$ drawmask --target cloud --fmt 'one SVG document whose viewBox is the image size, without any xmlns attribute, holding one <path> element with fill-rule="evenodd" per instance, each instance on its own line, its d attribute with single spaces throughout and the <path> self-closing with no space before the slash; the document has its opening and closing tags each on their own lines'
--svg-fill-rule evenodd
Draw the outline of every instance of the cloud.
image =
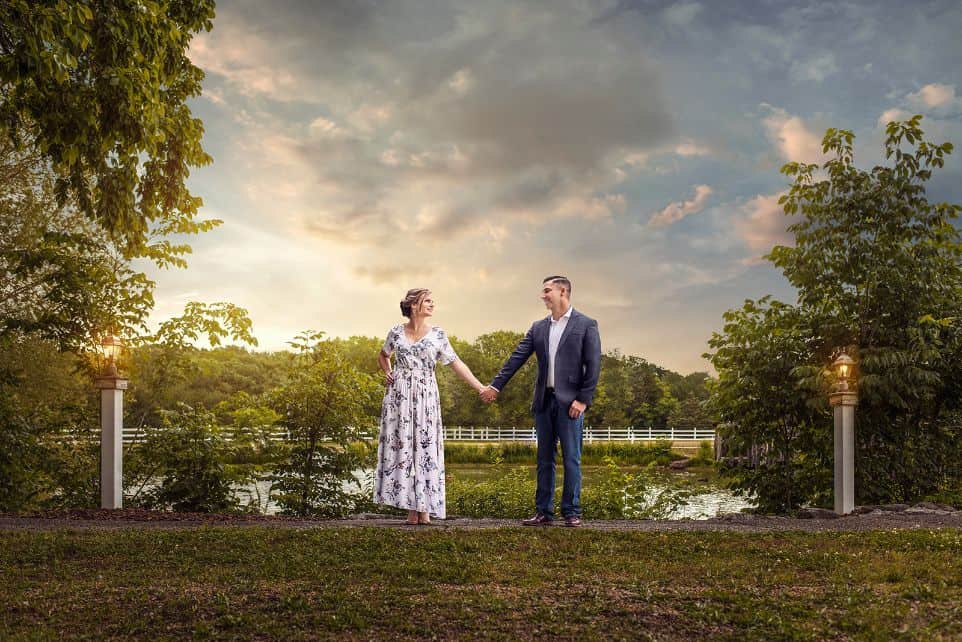
<svg viewBox="0 0 962 642">
<path fill-rule="evenodd" d="M 190 41 L 189 56 L 192 62 L 206 72 L 223 78 L 235 90 L 245 96 L 267 95 L 276 96 L 287 96 L 295 89 L 296 80 L 293 74 L 285 68 L 270 64 L 271 45 L 267 40 L 248 30 L 235 27 L 226 27 L 234 32 L 232 38 L 221 38 L 213 32 L 199 34 Z"/>
<path fill-rule="evenodd" d="M 769 113 L 762 120 L 767 136 L 781 157 L 788 161 L 808 163 L 820 163 L 823 159 L 821 141 L 819 137 L 808 129 L 804 122 L 800 117 L 792 115 L 782 108 L 775 107 L 763 102 L 760 106 Z"/>
<path fill-rule="evenodd" d="M 612 171 L 617 182 L 622 182 L 635 175 L 645 173 L 661 175 L 679 170 L 680 164 L 677 158 L 704 157 L 712 156 L 716 152 L 712 147 L 689 138 L 683 138 L 678 142 L 668 143 L 649 150 L 629 150 L 623 153 L 620 158 L 615 160 Z"/>
<path fill-rule="evenodd" d="M 474 85 L 474 79 L 470 69 L 460 69 L 452 76 L 448 84 L 448 85 L 457 95 L 463 95 L 471 91 Z"/>
<path fill-rule="evenodd" d="M 243 0 L 220 9 L 215 30 L 199 40 L 191 55 L 219 85 L 227 105 L 285 104 L 269 116 L 245 114 L 244 130 L 232 133 L 232 140 L 249 154 L 273 160 L 244 183 L 266 210 L 284 206 L 286 217 L 312 236 L 337 242 L 399 246 L 416 234 L 431 242 L 467 236 L 486 238 L 486 226 L 541 225 L 559 218 L 601 219 L 627 211 L 627 197 L 614 189 L 625 175 L 619 164 L 630 154 L 640 158 L 656 150 L 683 156 L 707 156 L 708 148 L 675 133 L 674 117 L 663 91 L 659 69 L 635 39 L 590 22 L 590 8 L 573 2 L 569 11 L 549 10 L 538 4 L 486 3 L 459 7 L 338 2 L 269 8 Z"/>
<path fill-rule="evenodd" d="M 262 346 L 278 346 L 307 326 L 341 336 L 382 334 L 398 317 L 397 302 L 412 285 L 435 287 L 441 302 L 438 323 L 464 339 L 497 329 L 521 330 L 545 312 L 535 294 L 544 274 L 563 273 L 574 279 L 577 301 L 602 324 L 606 349 L 618 347 L 678 370 L 704 368 L 697 355 L 727 309 L 742 299 L 770 292 L 787 301 L 794 294 L 776 269 L 745 269 L 773 246 L 791 240 L 775 194 L 786 186 L 771 161 L 818 156 L 820 132 L 827 126 L 853 128 L 858 135 L 857 157 L 866 162 L 863 150 L 879 155 L 880 131 L 866 131 L 887 107 L 927 115 L 925 129 L 932 138 L 958 141 L 958 120 L 935 115 L 953 110 L 945 90 L 921 90 L 926 83 L 942 83 L 958 101 L 961 85 L 949 51 L 955 51 L 960 7 L 938 0 L 925 9 L 910 3 L 734 3 L 681 0 L 557 0 L 551 3 L 507 0 L 360 0 L 290 1 L 230 0 L 219 4 L 214 30 L 196 38 L 190 54 L 206 70 L 205 97 L 190 103 L 205 126 L 205 145 L 217 162 L 190 175 L 209 212 L 228 223 L 196 241 L 191 271 L 158 274 L 158 309 L 167 293 L 197 290 L 197 299 L 234 301 L 250 310 Z M 699 212 L 672 226 L 648 227 L 649 219 L 672 202 L 678 215 L 695 209 L 700 184 L 714 188 Z M 940 200 L 957 201 L 959 156 L 950 156 L 943 179 L 931 182 Z M 597 21 L 597 14 L 614 5 L 624 9 Z"/>
<path fill-rule="evenodd" d="M 346 117 L 346 121 L 356 129 L 363 133 L 371 134 L 388 122 L 392 115 L 393 107 L 389 104 L 374 104 L 362 103 L 361 105 L 349 113 Z"/>
<path fill-rule="evenodd" d="M 663 209 L 655 213 L 648 221 L 648 225 L 654 227 L 658 227 L 670 225 L 689 215 L 702 211 L 708 198 L 712 193 L 711 187 L 707 185 L 696 185 L 694 195 L 691 199 L 684 201 L 671 203 Z"/>
<path fill-rule="evenodd" d="M 216 105 L 224 105 L 226 104 L 223 93 L 221 90 L 210 88 L 204 88 L 202 96 L 207 99 L 212 103 Z"/>
<path fill-rule="evenodd" d="M 962 112 L 962 96 L 956 96 L 955 85 L 932 83 L 924 86 L 917 91 L 906 94 L 900 102 L 901 106 L 887 109 L 878 117 L 877 126 L 881 127 L 894 120 L 905 120 L 917 113 L 921 113 L 938 118 L 944 118 L 953 116 Z M 891 99 L 897 98 L 897 93 L 887 96 Z"/>
<path fill-rule="evenodd" d="M 389 265 L 367 265 L 354 268 L 354 274 L 377 284 L 406 284 L 426 281 L 437 272 L 437 267 L 420 265 L 402 266 L 391 264 Z"/>
<path fill-rule="evenodd" d="M 786 216 L 782 207 L 778 202 L 783 193 L 765 195 L 758 195 L 739 207 L 733 220 L 734 231 L 743 243 L 752 251 L 759 254 L 748 259 L 749 263 L 757 262 L 758 255 L 769 252 L 775 245 L 794 245 L 794 236 L 786 230 L 793 220 Z"/>
<path fill-rule="evenodd" d="M 896 108 L 890 108 L 882 113 L 877 120 L 877 126 L 884 126 L 893 121 L 900 121 L 912 117 L 910 113 L 902 109 Z"/>
<path fill-rule="evenodd" d="M 906 103 L 912 108 L 918 111 L 939 116 L 948 116 L 962 111 L 962 97 L 957 97 L 955 91 L 955 85 L 949 85 L 933 83 L 924 86 L 916 92 L 906 94 Z"/>
<path fill-rule="evenodd" d="M 672 127 L 672 121 L 657 89 L 658 79 L 645 65 L 632 62 L 612 64 L 609 71 L 571 84 L 569 74 L 558 69 L 521 71 L 525 63 L 513 57 L 478 70 L 475 75 L 475 90 L 456 99 L 443 93 L 423 98 L 423 103 L 410 105 L 404 116 L 404 128 L 410 135 L 418 137 L 432 136 L 475 149 L 478 170 L 510 172 L 525 168 L 550 166 L 580 171 L 599 167 L 609 155 L 618 150 L 653 147 L 666 139 Z"/>
<path fill-rule="evenodd" d="M 308 128 L 312 136 L 319 138 L 340 138 L 348 135 L 348 132 L 342 127 L 333 121 L 320 115 L 309 124 Z"/>
<path fill-rule="evenodd" d="M 938 108 L 947 106 L 953 103 L 957 100 L 955 94 L 955 86 L 934 83 L 923 86 L 918 92 L 913 93 L 909 93 L 906 97 L 909 103 L 924 108 Z"/>
<path fill-rule="evenodd" d="M 667 25 L 678 28 L 685 28 L 690 26 L 698 15 L 702 12 L 703 7 L 700 3 L 694 2 L 679 2 L 670 5 L 665 8 L 663 12 L 663 18 Z"/>
<path fill-rule="evenodd" d="M 793 61 L 789 72 L 792 80 L 796 82 L 805 81 L 822 82 L 825 78 L 838 72 L 839 71 L 834 54 L 830 52 L 826 52 L 803 61 Z"/>
<path fill-rule="evenodd" d="M 695 142 L 687 138 L 673 148 L 674 153 L 680 156 L 709 156 L 713 151 L 707 146 Z"/>
</svg>

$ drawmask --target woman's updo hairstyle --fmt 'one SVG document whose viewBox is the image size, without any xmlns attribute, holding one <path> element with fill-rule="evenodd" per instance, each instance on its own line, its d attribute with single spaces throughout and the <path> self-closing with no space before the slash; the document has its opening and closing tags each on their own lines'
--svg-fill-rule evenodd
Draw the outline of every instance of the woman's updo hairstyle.
<svg viewBox="0 0 962 642">
<path fill-rule="evenodd" d="M 418 306 L 430 291 L 425 288 L 417 288 L 408 290 L 405 297 L 400 303 L 400 308 L 403 316 L 410 318 L 414 307 Z"/>
</svg>

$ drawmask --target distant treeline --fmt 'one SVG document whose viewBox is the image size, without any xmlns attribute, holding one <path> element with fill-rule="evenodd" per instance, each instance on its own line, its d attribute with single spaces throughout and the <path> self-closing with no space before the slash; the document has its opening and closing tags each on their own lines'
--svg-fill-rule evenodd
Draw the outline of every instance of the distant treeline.
<svg viewBox="0 0 962 642">
<path fill-rule="evenodd" d="M 234 347 L 180 350 L 174 360 L 164 346 L 147 346 L 133 350 L 129 364 L 131 383 L 127 416 L 132 423 L 155 424 L 154 416 L 159 409 L 173 408 L 178 402 L 214 409 L 241 393 L 255 397 L 284 384 L 296 354 L 292 351 L 263 352 Z M 587 416 L 588 424 L 619 426 L 705 426 L 714 423 L 705 409 L 708 374 L 700 372 L 684 376 L 653 364 L 640 357 L 623 354 L 616 350 L 603 354 L 600 380 L 594 403 Z M 495 404 L 487 405 L 448 368 L 439 367 L 437 371 L 445 425 L 479 425 L 528 426 L 531 422 L 529 407 L 536 374 L 536 365 L 534 357 L 515 376 Z M 452 344 L 459 356 L 483 382 L 491 381 L 523 335 L 515 332 L 498 331 L 483 335 L 470 342 L 451 337 Z M 363 373 L 382 379 L 376 357 L 383 343 L 383 338 L 355 336 L 346 339 L 334 338 L 323 341 L 324 349 L 338 352 L 344 361 Z M 381 408 L 376 404 L 367 410 L 372 424 L 376 424 Z"/>
</svg>

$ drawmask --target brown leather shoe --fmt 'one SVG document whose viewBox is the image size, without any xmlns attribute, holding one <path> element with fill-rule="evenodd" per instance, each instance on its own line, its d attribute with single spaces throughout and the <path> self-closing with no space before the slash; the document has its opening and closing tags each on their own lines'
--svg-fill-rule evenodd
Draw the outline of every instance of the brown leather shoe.
<svg viewBox="0 0 962 642">
<path fill-rule="evenodd" d="M 574 515 L 565 517 L 565 527 L 579 527 L 582 525 L 582 521 L 579 516 Z"/>
<path fill-rule="evenodd" d="M 522 525 L 527 526 L 549 526 L 553 523 L 553 519 L 543 514 L 539 513 L 534 516 L 530 518 L 526 519 L 522 521 Z"/>
</svg>

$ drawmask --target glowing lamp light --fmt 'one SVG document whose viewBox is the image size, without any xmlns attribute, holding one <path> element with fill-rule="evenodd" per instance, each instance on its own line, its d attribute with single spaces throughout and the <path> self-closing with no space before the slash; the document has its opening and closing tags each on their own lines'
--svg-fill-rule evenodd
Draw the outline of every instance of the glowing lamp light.
<svg viewBox="0 0 962 642">
<path fill-rule="evenodd" d="M 112 374 L 116 374 L 116 365 L 123 348 L 123 342 L 119 337 L 112 335 L 106 335 L 101 341 L 101 349 L 108 362 L 107 366 Z"/>
<path fill-rule="evenodd" d="M 834 362 L 833 365 L 838 375 L 840 389 L 845 391 L 848 387 L 848 380 L 852 372 L 855 361 L 843 351 L 838 356 Z"/>
</svg>

